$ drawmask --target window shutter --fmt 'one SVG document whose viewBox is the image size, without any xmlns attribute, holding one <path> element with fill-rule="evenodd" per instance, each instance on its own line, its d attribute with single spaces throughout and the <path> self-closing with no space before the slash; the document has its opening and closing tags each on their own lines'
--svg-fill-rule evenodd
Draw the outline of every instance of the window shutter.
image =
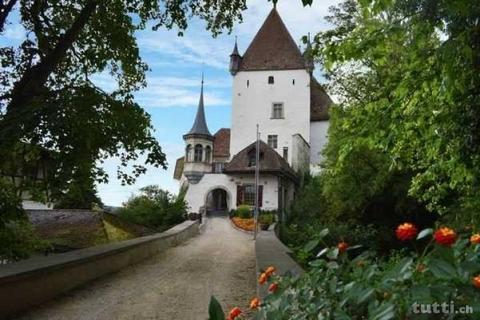
<svg viewBox="0 0 480 320">
<path fill-rule="evenodd" d="M 259 208 L 260 207 L 264 206 L 263 205 L 263 185 L 260 185 L 259 187 L 258 194 L 259 192 L 258 197 Z"/>
<path fill-rule="evenodd" d="M 243 196 L 244 192 L 243 188 L 245 187 L 242 186 L 237 186 L 237 199 L 236 203 L 238 207 L 240 205 L 243 203 Z"/>
</svg>

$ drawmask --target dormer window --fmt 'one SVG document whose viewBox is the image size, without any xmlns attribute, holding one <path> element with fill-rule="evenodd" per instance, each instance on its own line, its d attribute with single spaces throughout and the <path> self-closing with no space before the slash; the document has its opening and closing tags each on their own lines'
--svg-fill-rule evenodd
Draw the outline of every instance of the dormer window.
<svg viewBox="0 0 480 320">
<path fill-rule="evenodd" d="M 268 84 L 274 84 L 274 77 L 273 76 L 269 76 L 268 79 Z"/>
<path fill-rule="evenodd" d="M 256 164 L 256 153 L 254 148 L 253 150 L 248 153 L 248 167 L 254 167 Z"/>
<path fill-rule="evenodd" d="M 273 103 L 272 108 L 272 114 L 271 118 L 274 119 L 283 119 L 284 117 L 284 107 L 283 103 Z"/>
</svg>

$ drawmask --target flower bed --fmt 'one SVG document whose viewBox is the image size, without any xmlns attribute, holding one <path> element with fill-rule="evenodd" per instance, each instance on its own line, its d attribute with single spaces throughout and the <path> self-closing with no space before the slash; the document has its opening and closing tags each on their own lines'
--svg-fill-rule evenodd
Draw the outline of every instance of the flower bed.
<svg viewBox="0 0 480 320">
<path fill-rule="evenodd" d="M 254 229 L 254 219 L 252 218 L 246 218 L 234 217 L 233 216 L 232 221 L 235 225 L 237 227 L 246 231 L 253 231 Z"/>
<path fill-rule="evenodd" d="M 351 246 L 343 240 L 335 246 L 326 246 L 317 253 L 315 249 L 329 233 L 328 229 L 323 230 L 311 244 L 307 244 L 306 250 L 315 250 L 316 259 L 310 262 L 311 269 L 301 277 L 280 276 L 275 274 L 275 268 L 271 266 L 262 272 L 258 280 L 259 284 L 267 287 L 269 293 L 262 301 L 256 296 L 249 303 L 245 300 L 244 307 L 256 310 L 255 319 L 269 320 L 286 319 L 292 320 L 317 319 L 372 319 L 383 320 L 406 319 L 479 319 L 480 305 L 480 233 L 462 234 L 449 227 L 441 226 L 435 230 L 430 228 L 420 231 L 412 222 L 399 225 L 394 231 L 399 242 L 410 243 L 416 249 L 411 252 L 403 252 L 386 260 L 378 259 L 375 252 L 357 245 Z M 210 304 L 210 320 L 232 320 L 247 319 L 241 308 L 237 306 L 226 315 L 213 297 Z M 451 317 L 446 315 L 459 313 L 460 317 Z M 445 317 L 438 316 L 441 312 Z"/>
</svg>

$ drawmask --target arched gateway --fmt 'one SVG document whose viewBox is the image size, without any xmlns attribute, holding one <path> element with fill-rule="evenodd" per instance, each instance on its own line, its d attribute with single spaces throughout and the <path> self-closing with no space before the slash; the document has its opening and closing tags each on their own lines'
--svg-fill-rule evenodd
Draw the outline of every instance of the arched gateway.
<svg viewBox="0 0 480 320">
<path fill-rule="evenodd" d="M 229 212 L 230 206 L 231 197 L 226 189 L 222 187 L 215 187 L 211 189 L 206 193 L 205 203 L 206 213 L 209 214 L 224 214 Z"/>
</svg>

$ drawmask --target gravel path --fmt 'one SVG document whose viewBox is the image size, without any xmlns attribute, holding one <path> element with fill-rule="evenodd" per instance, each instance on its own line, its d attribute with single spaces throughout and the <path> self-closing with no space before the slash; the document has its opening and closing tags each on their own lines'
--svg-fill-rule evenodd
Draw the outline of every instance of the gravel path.
<svg viewBox="0 0 480 320">
<path fill-rule="evenodd" d="M 212 294 L 216 296 L 226 310 L 238 305 L 244 310 L 256 292 L 254 243 L 251 236 L 234 229 L 226 218 L 215 217 L 208 219 L 205 231 L 200 235 L 179 246 L 170 249 L 140 264 L 127 268 L 116 274 L 100 279 L 85 287 L 72 292 L 24 315 L 20 319 L 70 320 L 85 319 L 128 319 L 203 320 L 208 319 L 208 303 Z"/>
</svg>

